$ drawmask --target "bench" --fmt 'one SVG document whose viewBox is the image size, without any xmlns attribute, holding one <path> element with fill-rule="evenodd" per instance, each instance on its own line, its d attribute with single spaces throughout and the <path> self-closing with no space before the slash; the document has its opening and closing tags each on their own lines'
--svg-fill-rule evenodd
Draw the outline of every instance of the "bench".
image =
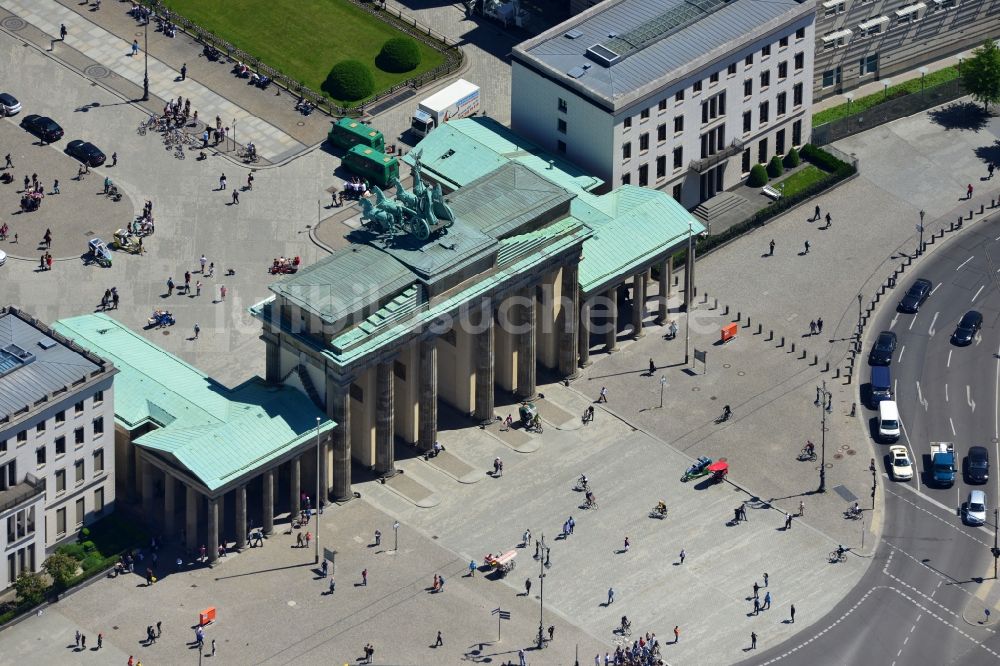
<svg viewBox="0 0 1000 666">
<path fill-rule="evenodd" d="M 761 190 L 763 194 L 774 200 L 778 200 L 782 195 L 780 191 L 766 184 Z"/>
</svg>

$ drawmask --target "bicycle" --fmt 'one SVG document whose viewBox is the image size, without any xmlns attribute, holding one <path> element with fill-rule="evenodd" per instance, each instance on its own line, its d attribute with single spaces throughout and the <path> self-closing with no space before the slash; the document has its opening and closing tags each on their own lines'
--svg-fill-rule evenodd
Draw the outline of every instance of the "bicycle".
<svg viewBox="0 0 1000 666">
<path fill-rule="evenodd" d="M 595 509 L 595 510 L 599 508 L 598 503 L 596 499 L 589 499 L 584 502 L 583 509 Z"/>
<path fill-rule="evenodd" d="M 177 144 L 175 148 L 174 157 L 181 160 L 185 160 L 186 156 L 182 145 Z"/>
<path fill-rule="evenodd" d="M 619 629 L 620 635 L 626 637 L 631 636 L 631 624 L 630 620 L 622 623 Z"/>
<path fill-rule="evenodd" d="M 816 453 L 814 448 L 810 443 L 803 447 L 800 452 L 798 456 L 798 460 L 803 461 L 815 461 L 817 458 Z"/>
<path fill-rule="evenodd" d="M 830 563 L 838 563 L 845 562 L 847 557 L 847 549 L 836 549 L 830 553 L 829 559 Z"/>
<path fill-rule="evenodd" d="M 855 510 L 853 507 L 843 512 L 846 519 L 855 520 L 861 519 L 863 515 L 863 511 L 860 509 Z"/>
</svg>

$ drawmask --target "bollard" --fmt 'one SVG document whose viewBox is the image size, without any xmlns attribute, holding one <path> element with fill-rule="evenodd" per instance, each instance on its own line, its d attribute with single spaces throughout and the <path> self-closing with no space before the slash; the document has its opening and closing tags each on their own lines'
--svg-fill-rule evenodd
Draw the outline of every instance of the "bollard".
<svg viewBox="0 0 1000 666">
<path fill-rule="evenodd" d="M 880 295 L 885 293 L 886 289 L 886 284 L 882 283 L 884 284 L 880 285 L 880 289 L 878 293 Z"/>
<path fill-rule="evenodd" d="M 971 209 L 970 208 L 969 216 L 969 220 L 972 220 L 973 218 L 974 211 Z"/>
<path fill-rule="evenodd" d="M 981 215 L 983 214 L 985 209 L 985 205 L 983 204 L 982 203 L 980 209 L 979 214 Z"/>
<path fill-rule="evenodd" d="M 823 372 L 828 372 L 830 368 L 830 367 L 828 360 L 825 364 L 825 366 Z"/>
<path fill-rule="evenodd" d="M 954 229 L 955 225 L 954 222 L 950 223 L 949 231 L 954 231 Z"/>
<path fill-rule="evenodd" d="M 851 374 L 848 374 L 846 378 L 846 380 L 845 385 L 849 385 L 851 384 L 852 376 Z"/>
<path fill-rule="evenodd" d="M 840 377 L 840 373 L 841 371 L 839 367 L 836 368 L 836 374 L 835 372 L 834 378 L 838 378 Z"/>
<path fill-rule="evenodd" d="M 726 305 L 723 313 L 721 314 L 726 315 L 730 314 L 729 313 L 729 307 L 730 306 Z"/>
<path fill-rule="evenodd" d="M 778 346 L 779 348 L 784 346 L 785 344 L 785 337 L 783 336 L 782 335 L 780 344 Z"/>
<path fill-rule="evenodd" d="M 882 291 L 878 292 L 877 292 L 874 297 L 874 302 L 877 303 L 880 299 L 882 292 Z"/>
<path fill-rule="evenodd" d="M 718 300 L 719 299 L 715 298 L 713 307 L 710 309 L 717 310 L 718 308 Z"/>
<path fill-rule="evenodd" d="M 769 330 L 769 335 L 766 341 L 772 341 L 774 338 L 773 330 Z"/>
<path fill-rule="evenodd" d="M 818 365 L 818 355 L 815 355 L 814 353 L 814 359 L 811 365 L 815 366 Z"/>
<path fill-rule="evenodd" d="M 758 335 L 762 334 L 762 324 L 760 323 L 759 322 L 756 334 Z"/>
<path fill-rule="evenodd" d="M 751 322 L 750 317 L 748 314 L 747 320 L 743 327 L 744 328 L 750 328 L 751 326 Z"/>
<path fill-rule="evenodd" d="M 708 295 L 706 292 L 703 296 L 703 301 L 701 302 L 707 304 L 708 300 Z"/>
<path fill-rule="evenodd" d="M 741 314 L 742 313 L 738 311 L 736 315 L 735 319 L 733 319 L 733 322 L 740 322 L 742 318 Z"/>
<path fill-rule="evenodd" d="M 991 200 L 991 209 L 996 207 L 996 199 L 994 198 L 992 199 Z"/>
<path fill-rule="evenodd" d="M 804 360 L 807 356 L 807 351 L 804 349 L 803 349 L 800 357 L 799 358 L 800 360 Z"/>
<path fill-rule="evenodd" d="M 959 230 L 961 230 L 963 226 L 963 221 L 961 217 L 960 217 L 957 223 L 956 229 Z"/>
<path fill-rule="evenodd" d="M 793 342 L 791 345 L 790 352 L 788 353 L 794 353 L 796 350 L 796 344 Z"/>
</svg>

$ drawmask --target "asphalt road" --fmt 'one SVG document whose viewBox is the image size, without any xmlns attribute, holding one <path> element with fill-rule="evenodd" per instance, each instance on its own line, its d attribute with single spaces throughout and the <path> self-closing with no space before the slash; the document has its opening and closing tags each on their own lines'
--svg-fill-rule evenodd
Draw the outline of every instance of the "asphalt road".
<svg viewBox="0 0 1000 666">
<path fill-rule="evenodd" d="M 748 664 L 983 664 L 1000 662 L 999 612 L 985 625 L 984 608 L 996 608 L 1000 590 L 993 577 L 994 509 L 1000 496 L 997 408 L 1000 375 L 1000 218 L 970 228 L 919 263 L 884 302 L 868 331 L 868 345 L 881 330 L 893 330 L 899 338 L 891 369 L 904 432 L 899 442 L 908 447 L 914 465 L 914 480 L 899 483 L 888 478 L 888 455 L 876 461 L 886 492 L 883 540 L 874 554 L 875 563 L 855 588 L 833 610 L 793 640 L 755 656 Z M 951 489 L 928 486 L 929 442 L 933 441 L 953 441 L 961 470 L 969 445 L 985 445 L 991 454 L 991 478 L 985 486 L 971 486 L 960 474 Z M 989 523 L 983 527 L 964 526 L 960 514 L 961 505 L 972 487 L 987 490 Z M 935 289 L 916 315 L 897 313 L 896 302 L 918 276 L 931 280 Z M 983 329 L 970 346 L 960 347 L 951 344 L 951 334 L 962 315 L 971 308 L 984 314 Z M 862 410 L 870 437 L 875 431 L 875 412 L 866 408 Z M 812 621 L 798 608 L 797 622 Z M 888 444 L 876 444 L 876 450 L 888 453 Z M 838 565 L 818 562 L 817 567 Z"/>
</svg>

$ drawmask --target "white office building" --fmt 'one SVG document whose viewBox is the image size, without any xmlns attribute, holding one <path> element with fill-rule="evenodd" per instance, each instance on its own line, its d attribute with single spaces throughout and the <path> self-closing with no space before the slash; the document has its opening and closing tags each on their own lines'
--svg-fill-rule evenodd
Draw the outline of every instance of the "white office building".
<svg viewBox="0 0 1000 666">
<path fill-rule="evenodd" d="M 13 307 L 0 308 L 0 550 L 6 563 L 0 583 L 0 590 L 11 586 L 21 571 L 39 571 L 48 551 L 60 542 L 75 536 L 80 528 L 110 511 L 115 500 L 114 455 L 113 364 L 77 346 L 32 317 Z"/>
<path fill-rule="evenodd" d="M 561 155 L 614 186 L 628 184 L 663 189 L 689 209 L 746 179 L 751 168 L 808 141 L 811 121 L 815 4 L 793 0 L 607 0 L 514 48 L 512 55 L 512 130 Z"/>
</svg>

